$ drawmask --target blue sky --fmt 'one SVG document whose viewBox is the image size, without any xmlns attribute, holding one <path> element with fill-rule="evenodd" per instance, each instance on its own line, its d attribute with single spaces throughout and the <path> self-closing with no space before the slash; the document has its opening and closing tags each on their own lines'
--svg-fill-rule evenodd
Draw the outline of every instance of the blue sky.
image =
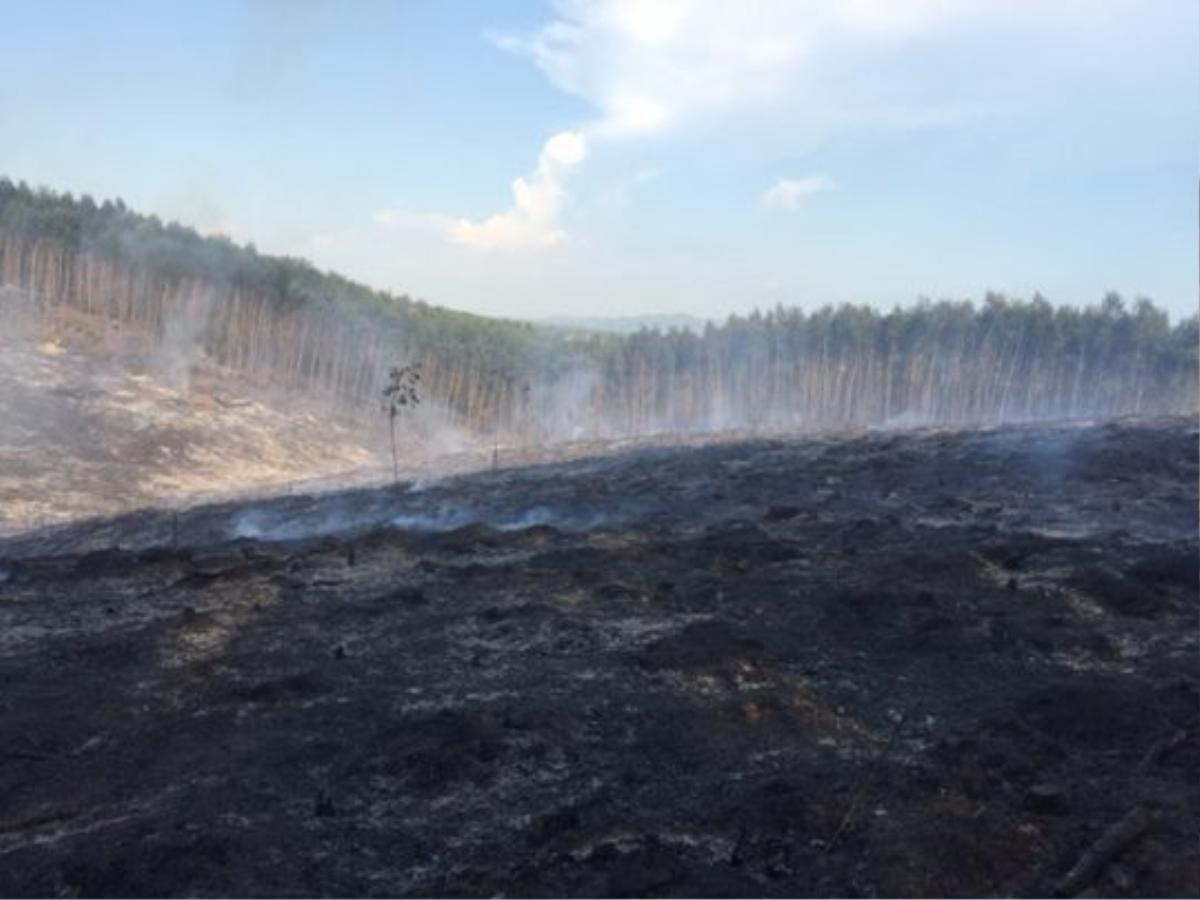
<svg viewBox="0 0 1200 900">
<path fill-rule="evenodd" d="M 767 306 L 865 302 L 887 307 L 925 297 L 979 298 L 988 289 L 1076 304 L 1094 301 L 1109 289 L 1151 296 L 1178 316 L 1197 311 L 1200 24 L 1195 0 L 844 0 L 818 0 L 381 3 L 259 2 L 29 2 L 11 3 L 0 39 L 0 173 L 36 184 L 109 198 L 271 251 L 299 255 L 364 282 L 462 309 L 515 317 L 683 312 L 710 317 Z"/>
</svg>

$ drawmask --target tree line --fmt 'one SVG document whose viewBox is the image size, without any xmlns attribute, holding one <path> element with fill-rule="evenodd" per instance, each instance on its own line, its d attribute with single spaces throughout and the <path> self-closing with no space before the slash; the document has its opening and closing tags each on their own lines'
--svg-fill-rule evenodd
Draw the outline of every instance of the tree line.
<svg viewBox="0 0 1200 900">
<path fill-rule="evenodd" d="M 323 396 L 340 414 L 374 414 L 394 364 L 415 365 L 422 371 L 422 417 L 493 439 L 518 442 L 662 432 L 937 423 L 962 424 L 1065 417 L 1196 412 L 1199 332 L 1195 315 L 1175 324 L 1147 298 L 1130 303 L 1113 293 L 1086 309 L 1053 305 L 1040 295 L 1025 302 L 990 293 L 980 302 L 924 302 L 886 312 L 854 304 L 809 311 L 781 307 L 708 325 L 702 332 L 645 330 L 629 335 L 569 332 L 453 311 L 362 286 L 297 258 L 273 256 L 131 211 L 120 200 L 97 202 L 0 179 L 0 283 L 29 293 L 47 316 L 59 311 L 102 317 L 146 330 L 164 341 L 193 341 L 210 362 L 257 382 Z"/>
</svg>

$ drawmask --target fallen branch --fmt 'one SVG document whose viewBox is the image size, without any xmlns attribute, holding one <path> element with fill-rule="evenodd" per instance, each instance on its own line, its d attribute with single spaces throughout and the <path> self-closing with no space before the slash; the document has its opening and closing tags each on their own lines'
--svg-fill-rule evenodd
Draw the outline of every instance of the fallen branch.
<svg viewBox="0 0 1200 900">
<path fill-rule="evenodd" d="M 1143 775 L 1160 762 L 1162 758 L 1172 751 L 1176 749 L 1186 741 L 1188 734 L 1187 729 L 1179 729 L 1168 737 L 1164 737 L 1156 741 L 1149 749 L 1143 757 L 1135 770 L 1135 776 Z"/>
<path fill-rule="evenodd" d="M 1106 865 L 1129 846 L 1147 830 L 1151 823 L 1151 817 L 1143 806 L 1137 805 L 1121 819 L 1104 832 L 1098 840 L 1083 854 L 1072 868 L 1054 886 L 1055 897 L 1072 897 L 1092 883 Z"/>
</svg>

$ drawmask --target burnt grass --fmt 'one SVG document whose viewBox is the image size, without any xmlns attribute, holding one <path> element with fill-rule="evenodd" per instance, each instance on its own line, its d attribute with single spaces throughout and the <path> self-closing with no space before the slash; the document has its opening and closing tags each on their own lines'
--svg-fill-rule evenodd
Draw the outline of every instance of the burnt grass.
<svg viewBox="0 0 1200 900">
<path fill-rule="evenodd" d="M 1045 895 L 1110 826 L 1138 807 L 1150 823 L 1070 891 L 1109 896 L 1195 895 L 1200 892 L 1197 422 L 1174 420 L 766 440 L 639 452 L 455 478 L 429 486 L 280 499 L 254 508 L 250 538 L 237 504 L 198 509 L 177 519 L 153 511 L 0 543 L 0 894 L 13 896 L 294 895 L 610 896 Z"/>
</svg>

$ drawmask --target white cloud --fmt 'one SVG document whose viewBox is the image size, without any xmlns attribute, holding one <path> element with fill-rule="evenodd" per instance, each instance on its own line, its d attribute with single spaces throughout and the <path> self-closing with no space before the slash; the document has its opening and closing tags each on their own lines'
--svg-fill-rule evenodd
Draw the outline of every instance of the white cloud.
<svg viewBox="0 0 1200 900">
<path fill-rule="evenodd" d="M 432 232 L 457 245 L 486 250 L 525 250 L 551 247 L 561 242 L 564 236 L 559 220 L 566 197 L 566 183 L 570 173 L 586 156 L 587 140 L 580 132 L 564 131 L 556 134 L 546 141 L 539 155 L 536 169 L 530 175 L 516 178 L 512 184 L 513 204 L 509 209 L 478 222 L 436 213 L 421 213 L 392 208 L 377 210 L 371 218 L 376 225 L 384 229 Z"/>
<path fill-rule="evenodd" d="M 486 250 L 510 250 L 543 248 L 559 244 L 564 236 L 558 219 L 566 198 L 565 185 L 570 172 L 584 160 L 587 141 L 582 133 L 563 130 L 546 141 L 539 156 L 536 170 L 527 177 L 518 177 L 512 184 L 513 206 L 478 223 L 463 218 L 449 227 L 447 235 L 453 241 L 463 245 Z"/>
<path fill-rule="evenodd" d="M 777 70 L 796 54 L 795 28 L 775 29 L 758 14 L 740 15 L 741 3 L 699 3 L 694 0 L 599 0 L 595 2 L 557 2 L 558 17 L 528 37 L 505 36 L 496 40 L 502 48 L 528 55 L 557 88 L 588 101 L 599 110 L 599 118 L 588 126 L 590 131 L 607 138 L 663 132 L 696 110 L 721 106 L 754 94 L 771 92 Z M 803 4 L 773 4 L 775 12 L 792 21 Z"/>
<path fill-rule="evenodd" d="M 1074 67 L 1080 83 L 1096 90 L 1088 60 L 1111 59 L 1123 29 L 1144 16 L 1135 0 L 964 0 L 553 0 L 552 19 L 530 33 L 491 35 L 496 46 L 530 58 L 557 89 L 586 101 L 596 112 L 576 130 L 555 134 L 544 146 L 534 173 L 513 181 L 513 206 L 482 221 L 436 219 L 434 226 L 451 242 L 478 249 L 507 250 L 553 247 L 564 239 L 560 219 L 568 176 L 582 161 L 589 142 L 655 137 L 698 123 L 721 122 L 737 140 L 769 142 L 798 153 L 835 134 L 892 132 L 971 125 L 1018 115 L 1042 105 L 1047 122 L 1055 110 L 1043 87 Z M 825 182 L 782 180 L 762 198 L 769 208 L 793 209 L 803 196 L 831 187 Z M 1071 90 L 1065 87 L 1058 106 L 1073 107 Z M 1015 70 L 1009 63 L 1017 55 L 1032 62 Z"/>
<path fill-rule="evenodd" d="M 780 178 L 761 196 L 761 203 L 766 209 L 785 210 L 795 210 L 802 199 L 817 193 L 833 189 L 835 183 L 825 175 L 815 175 L 799 178 Z"/>
<path fill-rule="evenodd" d="M 557 0 L 553 19 L 530 34 L 492 36 L 497 46 L 529 57 L 557 89 L 586 100 L 598 113 L 585 131 L 605 138 L 655 135 L 700 118 L 751 108 L 769 112 L 800 111 L 797 119 L 812 139 L 843 128 L 900 127 L 955 118 L 963 111 L 973 115 L 986 98 L 964 101 L 958 80 L 928 79 L 926 57 L 898 66 L 897 52 L 921 43 L 923 56 L 943 54 L 951 60 L 965 37 L 984 40 L 1005 35 L 1027 45 L 1031 38 L 1051 34 L 1057 52 L 1074 53 L 1105 27 L 1101 23 L 1122 12 L 1127 19 L 1139 15 L 1134 0 L 1064 0 L 1048 5 L 1038 0 L 644 0 Z M 990 89 L 988 70 L 965 67 L 964 73 L 977 87 Z"/>
</svg>

